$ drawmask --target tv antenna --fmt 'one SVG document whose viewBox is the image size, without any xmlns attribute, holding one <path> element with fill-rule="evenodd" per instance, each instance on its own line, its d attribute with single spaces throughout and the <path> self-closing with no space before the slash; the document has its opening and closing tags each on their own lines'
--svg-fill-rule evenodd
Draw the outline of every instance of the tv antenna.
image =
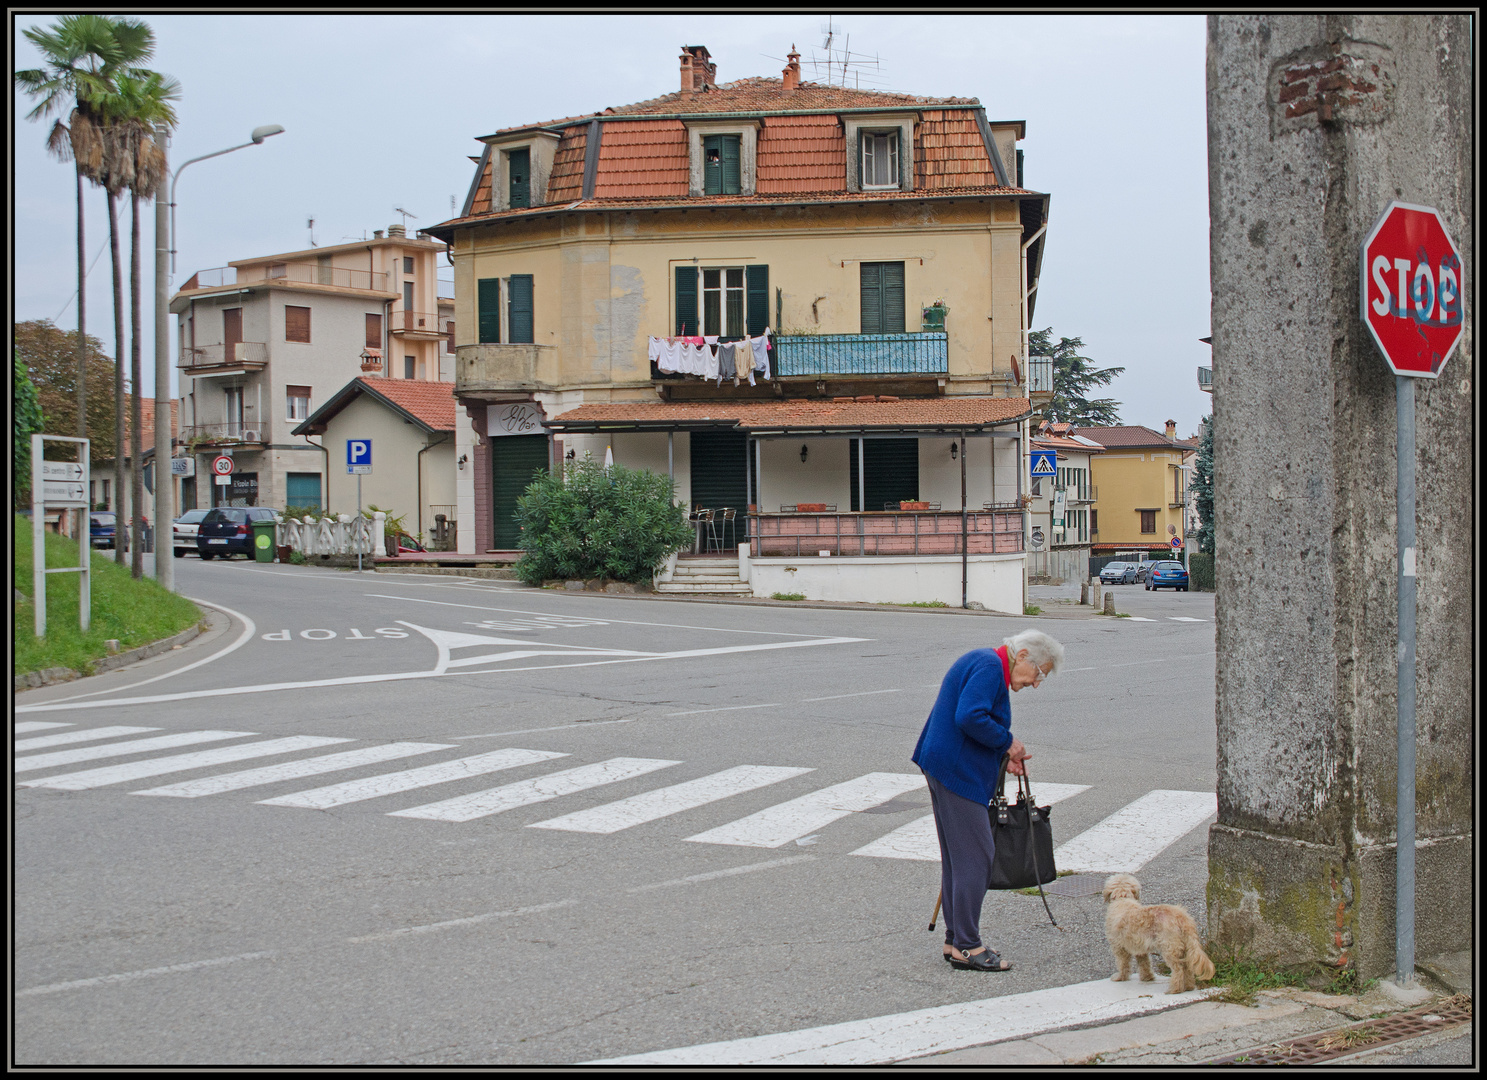
<svg viewBox="0 0 1487 1080">
<path fill-rule="evenodd" d="M 853 86 L 860 89 L 865 72 L 870 88 L 881 87 L 885 81 L 880 58 L 875 52 L 871 57 L 864 53 L 853 53 L 850 49 L 850 34 L 835 28 L 833 19 L 829 17 L 828 23 L 821 27 L 823 37 L 820 54 L 813 53 L 809 61 L 817 80 L 824 74 L 824 82 L 828 85 Z"/>
<path fill-rule="evenodd" d="M 393 211 L 403 215 L 403 227 L 406 232 L 406 220 L 411 217 L 417 220 L 417 215 L 407 211 L 400 207 L 395 207 Z"/>
<path fill-rule="evenodd" d="M 313 231 L 315 223 L 315 219 L 313 217 L 309 217 L 307 221 L 307 227 L 310 233 L 310 247 L 316 247 L 317 245 L 315 241 Z"/>
</svg>

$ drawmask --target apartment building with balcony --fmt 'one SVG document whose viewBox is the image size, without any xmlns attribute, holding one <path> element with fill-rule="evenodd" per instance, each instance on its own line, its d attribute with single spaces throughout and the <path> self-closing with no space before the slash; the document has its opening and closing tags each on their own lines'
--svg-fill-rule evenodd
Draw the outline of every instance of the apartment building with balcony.
<svg viewBox="0 0 1487 1080">
<path fill-rule="evenodd" d="M 181 431 L 184 452 L 196 458 L 196 479 L 182 490 L 182 507 L 219 505 L 327 505 L 327 469 L 344 468 L 344 449 L 296 437 L 292 431 L 351 381 L 361 376 L 451 382 L 453 378 L 454 307 L 451 287 L 440 288 L 437 259 L 445 246 L 429 239 L 408 237 L 402 225 L 394 225 L 367 240 L 241 260 L 193 274 L 170 299 L 170 310 L 176 315 Z M 234 458 L 233 483 L 213 485 L 209 464 L 219 454 Z"/>
<path fill-rule="evenodd" d="M 1186 540 L 1189 496 L 1188 476 L 1196 451 L 1196 440 L 1177 440 L 1175 421 L 1168 420 L 1164 434 L 1142 425 L 1075 428 L 1073 434 L 1101 445 L 1105 451 L 1092 460 L 1091 475 L 1098 491 L 1091 510 L 1091 552 L 1093 556 L 1171 548 L 1172 539 Z"/>
<path fill-rule="evenodd" d="M 681 89 L 649 101 L 488 134 L 461 216 L 425 231 L 451 245 L 456 287 L 456 396 L 471 421 L 463 434 L 472 462 L 458 532 L 477 551 L 515 547 L 514 500 L 533 470 L 587 454 L 672 475 L 678 499 L 693 508 L 734 511 L 728 541 L 751 541 L 755 567 L 799 550 L 824 560 L 943 559 L 952 562 L 958 604 L 964 575 L 981 576 L 988 607 L 1021 611 L 1027 423 L 1032 412 L 1027 337 L 1040 272 L 1049 196 L 1021 186 L 1023 122 L 990 120 L 977 100 L 866 91 L 801 81 L 797 53 L 779 78 L 748 78 L 720 85 L 707 48 L 687 45 L 681 54 Z M 655 342 L 701 337 L 710 347 L 768 336 L 769 372 L 721 380 L 669 369 Z M 969 519 L 961 540 L 962 490 Z"/>
<path fill-rule="evenodd" d="M 1035 583 L 1060 583 L 1086 580 L 1091 552 L 1091 527 L 1095 520 L 1094 508 L 1100 491 L 1093 481 L 1093 459 L 1105 453 L 1104 446 L 1076 433 L 1070 423 L 1040 422 L 1031 442 L 1032 448 L 1055 453 L 1055 476 L 1045 478 L 1033 476 L 1031 482 L 1029 511 L 1030 537 L 1028 560 L 1029 580 Z"/>
</svg>

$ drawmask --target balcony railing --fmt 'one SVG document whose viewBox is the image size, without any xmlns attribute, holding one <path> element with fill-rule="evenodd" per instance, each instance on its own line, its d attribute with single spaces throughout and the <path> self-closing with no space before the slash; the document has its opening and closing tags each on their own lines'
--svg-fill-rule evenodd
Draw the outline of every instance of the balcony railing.
<svg viewBox="0 0 1487 1080">
<path fill-rule="evenodd" d="M 782 335 L 775 338 L 774 374 L 781 377 L 812 376 L 945 375 L 948 371 L 948 334 L 926 332 L 921 333 L 883 334 Z"/>
<path fill-rule="evenodd" d="M 238 342 L 230 344 L 214 344 L 186 348 L 182 351 L 177 367 L 185 371 L 199 371 L 203 369 L 242 368 L 253 370 L 261 369 L 268 362 L 268 351 L 266 343 L 254 342 Z"/>
<path fill-rule="evenodd" d="M 407 333 L 435 335 L 444 333 L 438 313 L 404 310 L 392 312 L 392 330 L 396 333 Z"/>
<path fill-rule="evenodd" d="M 1028 389 L 1031 394 L 1043 393 L 1052 394 L 1054 389 L 1053 380 L 1053 358 L 1049 356 L 1030 356 L 1028 360 Z"/>
<path fill-rule="evenodd" d="M 317 263 L 287 262 L 258 264 L 246 267 L 221 267 L 198 271 L 181 287 L 181 291 L 258 283 L 290 282 L 374 291 L 390 291 L 387 273 L 324 265 Z"/>
<path fill-rule="evenodd" d="M 961 555 L 962 523 L 960 512 L 908 512 L 878 513 L 814 513 L 778 515 L 749 514 L 749 535 L 757 540 L 759 557 L 777 556 L 800 557 L 826 552 L 833 556 Z M 1020 511 L 970 511 L 966 516 L 966 554 L 1015 554 L 1023 551 L 1023 517 Z"/>
<path fill-rule="evenodd" d="M 235 443 L 266 443 L 270 441 L 270 433 L 267 424 L 257 424 L 250 420 L 186 425 L 181 428 L 181 439 L 187 442 L 218 444 Z"/>
<path fill-rule="evenodd" d="M 1213 371 L 1211 366 L 1198 366 L 1197 371 L 1198 387 L 1203 391 L 1212 393 Z"/>
<path fill-rule="evenodd" d="M 506 391 L 515 390 L 552 389 L 560 383 L 557 347 L 533 344 L 486 344 L 459 345 L 456 350 L 455 371 L 455 394 L 492 390 Z"/>
<path fill-rule="evenodd" d="M 1069 504 L 1089 504 L 1098 500 L 1097 485 L 1091 485 L 1084 489 L 1072 488 L 1067 490 L 1066 499 Z"/>
</svg>

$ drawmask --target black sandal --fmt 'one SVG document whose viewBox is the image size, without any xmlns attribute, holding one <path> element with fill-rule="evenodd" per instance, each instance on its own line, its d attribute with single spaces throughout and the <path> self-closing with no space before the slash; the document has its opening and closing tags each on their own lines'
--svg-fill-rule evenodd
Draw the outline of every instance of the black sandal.
<svg viewBox="0 0 1487 1080">
<path fill-rule="evenodd" d="M 961 950 L 957 950 L 957 955 L 943 954 L 952 967 L 959 970 L 996 971 L 1008 971 L 1013 969 L 1009 962 L 1002 960 L 998 954 L 988 948 L 983 952 L 974 954 Z"/>
</svg>

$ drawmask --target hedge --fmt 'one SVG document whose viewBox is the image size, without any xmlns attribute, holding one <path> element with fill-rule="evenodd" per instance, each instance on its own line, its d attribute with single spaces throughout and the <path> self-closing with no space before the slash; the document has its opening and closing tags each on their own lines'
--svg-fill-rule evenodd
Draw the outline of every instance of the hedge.
<svg viewBox="0 0 1487 1080">
<path fill-rule="evenodd" d="M 1208 592 L 1214 592 L 1214 555 L 1193 552 L 1189 557 L 1189 566 L 1190 588 L 1197 591 Z"/>
</svg>

